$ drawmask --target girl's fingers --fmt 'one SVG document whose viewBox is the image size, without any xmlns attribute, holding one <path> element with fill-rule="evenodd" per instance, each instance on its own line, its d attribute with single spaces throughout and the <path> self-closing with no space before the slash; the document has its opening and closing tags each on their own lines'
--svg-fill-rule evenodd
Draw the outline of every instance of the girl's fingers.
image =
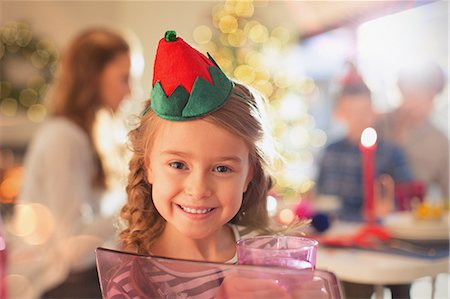
<svg viewBox="0 0 450 299">
<path fill-rule="evenodd" d="M 291 291 L 294 298 L 305 299 L 310 298 L 325 299 L 330 297 L 328 296 L 330 296 L 326 290 L 324 282 L 322 279 L 316 277 L 311 280 L 302 282 L 302 284 L 295 288 L 291 288 Z"/>
<path fill-rule="evenodd" d="M 287 299 L 291 299 L 286 289 L 279 285 L 276 280 L 264 279 L 247 278 L 241 277 L 230 276 L 225 279 L 220 287 L 216 296 L 216 299 L 236 299 L 247 298 L 251 299 L 253 298 L 270 299 L 274 298 Z"/>
</svg>

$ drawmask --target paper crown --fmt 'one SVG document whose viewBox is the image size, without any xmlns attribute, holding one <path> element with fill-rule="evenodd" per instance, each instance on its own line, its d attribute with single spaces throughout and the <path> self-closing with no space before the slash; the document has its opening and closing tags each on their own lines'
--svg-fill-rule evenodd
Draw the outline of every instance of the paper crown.
<svg viewBox="0 0 450 299">
<path fill-rule="evenodd" d="M 213 59 L 208 53 L 207 57 L 192 47 L 181 38 L 176 36 L 176 31 L 167 31 L 164 38 L 159 41 L 154 64 L 154 71 L 151 95 L 151 105 L 144 110 L 143 115 L 151 108 L 159 117 L 167 120 L 180 121 L 196 119 L 208 114 L 222 106 L 228 98 L 233 85 L 230 79 L 226 76 Z"/>
</svg>

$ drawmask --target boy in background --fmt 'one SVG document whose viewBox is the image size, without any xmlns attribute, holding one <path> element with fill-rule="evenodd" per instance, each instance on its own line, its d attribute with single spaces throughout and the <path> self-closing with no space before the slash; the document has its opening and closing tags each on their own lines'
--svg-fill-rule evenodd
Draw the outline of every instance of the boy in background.
<svg viewBox="0 0 450 299">
<path fill-rule="evenodd" d="M 361 134 L 365 128 L 374 126 L 375 120 L 375 114 L 372 108 L 371 92 L 358 73 L 355 67 L 351 66 L 348 74 L 343 78 L 341 88 L 337 98 L 334 117 L 346 127 L 346 136 L 326 147 L 322 158 L 320 162 L 316 190 L 318 194 L 337 196 L 340 200 L 341 206 L 336 215 L 341 219 L 349 221 L 362 221 L 363 201 L 363 186 L 361 152 L 359 146 Z M 413 181 L 413 178 L 405 154 L 399 147 L 382 139 L 378 138 L 375 156 L 375 178 L 379 180 L 381 176 L 389 176 L 394 183 Z M 342 285 L 346 294 L 347 298 L 369 298 L 374 290 L 372 285 L 358 284 L 343 281 Z M 393 298 L 409 298 L 409 285 L 388 286 L 391 290 Z M 393 206 L 392 200 L 388 205 Z"/>
</svg>

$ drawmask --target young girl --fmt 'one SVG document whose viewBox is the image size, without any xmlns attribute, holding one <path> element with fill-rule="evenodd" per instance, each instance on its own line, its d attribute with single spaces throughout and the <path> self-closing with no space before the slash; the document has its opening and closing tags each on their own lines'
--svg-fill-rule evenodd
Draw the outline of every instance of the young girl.
<svg viewBox="0 0 450 299">
<path fill-rule="evenodd" d="M 229 80 L 211 58 L 207 58 L 187 44 L 173 32 L 167 32 L 165 38 L 160 41 L 156 54 L 152 94 L 138 126 L 129 135 L 134 154 L 130 162 L 130 171 L 127 189 L 128 201 L 121 211 L 121 217 L 127 225 L 120 235 L 124 250 L 136 253 L 181 259 L 226 263 L 236 263 L 236 241 L 245 236 L 266 232 L 269 220 L 266 208 L 266 196 L 273 183 L 268 170 L 271 150 L 265 147 L 269 138 L 266 128 L 261 98 L 241 84 Z M 200 273 L 196 280 L 187 279 L 192 273 L 167 271 L 162 267 L 147 268 L 137 265 L 130 265 L 129 269 L 123 269 L 122 273 L 135 270 L 151 279 L 158 279 L 158 285 L 169 284 L 173 289 L 182 288 L 187 297 L 210 298 L 216 293 L 217 281 L 222 282 L 223 273 Z M 270 298 L 279 298 L 283 290 L 274 283 L 258 286 L 258 290 L 271 289 L 265 294 Z M 118 273 L 114 282 L 115 287 L 136 289 L 136 285 L 126 285 L 129 281 L 128 276 Z M 137 294 L 148 294 L 148 289 Z"/>
<path fill-rule="evenodd" d="M 196 118 L 177 121 L 166 120 L 155 112 L 150 101 L 146 104 L 151 108 L 142 116 L 139 126 L 129 134 L 133 154 L 130 164 L 130 171 L 127 189 L 128 201 L 122 210 L 121 217 L 129 225 L 120 235 L 125 249 L 133 252 L 177 258 L 223 262 L 235 262 L 235 242 L 248 232 L 263 229 L 268 225 L 268 215 L 266 209 L 266 197 L 272 183 L 268 170 L 269 151 L 263 148 L 268 137 L 264 122 L 261 99 L 244 86 L 233 82 L 231 90 L 219 107 Z M 155 63 L 155 75 L 159 64 L 158 58 L 163 55 L 158 51 Z M 188 48 L 185 52 L 194 50 Z"/>
</svg>

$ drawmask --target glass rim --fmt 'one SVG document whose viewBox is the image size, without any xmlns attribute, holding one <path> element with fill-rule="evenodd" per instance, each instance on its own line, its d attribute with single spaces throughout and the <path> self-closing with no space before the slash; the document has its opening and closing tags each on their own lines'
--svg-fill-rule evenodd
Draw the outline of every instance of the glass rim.
<svg viewBox="0 0 450 299">
<path fill-rule="evenodd" d="M 244 246 L 249 249 L 254 250 L 266 250 L 268 249 L 264 248 L 253 247 L 252 244 L 248 245 L 245 245 L 246 241 L 253 240 L 259 240 L 271 238 L 280 238 L 285 237 L 298 240 L 307 241 L 307 243 L 303 245 L 305 248 L 310 247 L 316 247 L 318 246 L 318 242 L 317 240 L 305 237 L 294 236 L 272 235 L 260 235 L 262 236 L 249 237 L 241 239 L 236 242 L 237 246 L 238 247 L 243 248 Z M 291 250 L 295 250 L 295 248 L 280 248 L 276 250 L 287 250 L 285 251 Z"/>
</svg>

